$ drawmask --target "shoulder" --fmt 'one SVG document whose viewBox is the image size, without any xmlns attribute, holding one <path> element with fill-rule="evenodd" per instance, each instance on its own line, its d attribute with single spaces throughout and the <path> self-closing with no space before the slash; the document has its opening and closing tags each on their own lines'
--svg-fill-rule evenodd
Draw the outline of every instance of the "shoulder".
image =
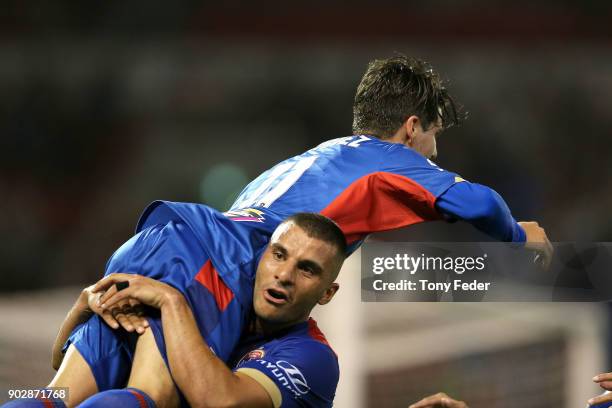
<svg viewBox="0 0 612 408">
<path fill-rule="evenodd" d="M 283 359 L 296 365 L 308 369 L 312 367 L 318 370 L 323 366 L 327 370 L 338 371 L 338 361 L 337 356 L 323 334 L 318 328 L 316 323 L 313 319 L 309 319 L 305 328 L 295 332 L 290 333 L 276 340 L 272 349 L 272 353 L 276 359 Z"/>
<path fill-rule="evenodd" d="M 339 367 L 337 357 L 328 344 L 310 335 L 310 331 L 302 326 L 297 330 L 263 345 L 254 353 L 249 353 L 251 358 L 241 361 L 234 369 L 252 377 L 263 385 L 270 381 L 260 378 L 262 374 L 271 380 L 282 395 L 282 400 L 290 407 L 289 401 L 307 401 L 306 406 L 331 406 L 339 378 Z"/>
</svg>

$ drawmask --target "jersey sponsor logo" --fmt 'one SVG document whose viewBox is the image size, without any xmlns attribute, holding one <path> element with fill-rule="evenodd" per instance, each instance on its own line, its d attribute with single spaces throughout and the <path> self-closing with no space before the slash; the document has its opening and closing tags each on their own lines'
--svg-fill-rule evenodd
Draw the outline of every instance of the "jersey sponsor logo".
<svg viewBox="0 0 612 408">
<path fill-rule="evenodd" d="M 244 355 L 240 360 L 237 365 L 238 366 L 242 365 L 243 364 L 248 361 L 254 360 L 258 360 L 262 359 L 265 355 L 265 353 L 264 349 L 259 348 L 261 349 L 258 349 L 252 350 Z"/>
<path fill-rule="evenodd" d="M 299 393 L 303 395 L 307 393 L 310 389 L 308 385 L 304 376 L 298 368 L 284 360 L 280 360 L 275 364 L 279 367 L 286 373 L 293 386 Z"/>
<path fill-rule="evenodd" d="M 262 365 L 274 376 L 280 385 L 292 393 L 297 399 L 308 393 L 310 389 L 304 376 L 298 368 L 284 360 L 280 360 L 275 363 L 272 363 L 265 360 L 256 360 Z"/>
<path fill-rule="evenodd" d="M 265 221 L 264 213 L 259 210 L 251 208 L 244 208 L 246 209 L 232 210 L 228 211 L 224 213 L 225 216 L 234 221 L 243 222 L 257 222 L 261 223 Z"/>
</svg>

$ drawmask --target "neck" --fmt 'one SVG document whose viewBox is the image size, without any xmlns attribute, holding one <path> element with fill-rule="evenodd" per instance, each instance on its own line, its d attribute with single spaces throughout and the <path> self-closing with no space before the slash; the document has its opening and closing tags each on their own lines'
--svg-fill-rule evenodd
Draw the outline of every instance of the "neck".
<svg viewBox="0 0 612 408">
<path fill-rule="evenodd" d="M 277 323 L 264 320 L 258 317 L 256 317 L 254 324 L 254 328 L 256 333 L 261 334 L 265 336 L 270 336 L 278 333 L 292 326 L 305 321 L 308 320 L 308 317 L 295 321 L 283 323 Z"/>
<path fill-rule="evenodd" d="M 397 143 L 405 145 L 409 147 L 411 147 L 409 143 L 408 144 L 409 140 L 405 130 L 402 126 L 393 136 L 386 139 L 385 141 L 392 143 Z"/>
</svg>

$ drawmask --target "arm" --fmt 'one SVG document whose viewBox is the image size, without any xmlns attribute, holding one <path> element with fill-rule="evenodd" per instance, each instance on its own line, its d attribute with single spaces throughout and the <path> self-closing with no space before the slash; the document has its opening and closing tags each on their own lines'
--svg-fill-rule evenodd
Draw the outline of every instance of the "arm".
<svg viewBox="0 0 612 408">
<path fill-rule="evenodd" d="M 447 217 L 454 219 L 461 219 L 470 223 L 480 230 L 501 241 L 525 243 L 526 248 L 534 250 L 539 254 L 535 261 L 540 263 L 544 269 L 548 269 L 554 250 L 543 228 L 536 222 L 516 222 L 512 216 L 508 207 L 500 195 L 493 190 L 480 184 L 465 182 L 460 182 L 453 185 L 436 200 L 436 208 Z"/>
<path fill-rule="evenodd" d="M 437 199 L 436 204 L 437 209 L 446 216 L 452 219 L 460 219 L 470 223 L 480 230 L 498 240 L 508 242 L 525 242 L 526 236 L 524 229 L 514 220 L 507 205 L 498 193 L 487 187 L 479 184 L 467 182 L 459 182 L 452 186 Z"/>
<path fill-rule="evenodd" d="M 97 304 L 102 293 L 92 293 L 93 285 L 83 289 L 76 301 L 66 316 L 59 330 L 58 334 L 52 347 L 52 367 L 58 371 L 64 356 L 62 350 L 64 345 L 72 332 L 78 325 L 88 320 L 94 313 L 99 315 L 111 328 L 118 329 L 120 325 L 127 331 L 131 332 L 135 330 L 139 333 L 143 333 L 148 324 L 146 320 L 138 310 L 139 302 L 132 300 L 124 301 L 115 306 L 121 310 L 102 310 Z"/>
<path fill-rule="evenodd" d="M 194 317 L 183 296 L 178 293 L 168 297 L 168 301 L 162 305 L 162 321 L 169 360 L 173 377 L 191 404 L 202 402 L 204 406 L 222 407 L 231 406 L 272 407 L 272 402 L 266 391 L 254 380 L 247 376 L 237 373 L 233 373 L 220 359 L 215 356 L 203 340 L 197 327 Z"/>
<path fill-rule="evenodd" d="M 93 312 L 88 308 L 87 296 L 84 289 L 80 294 L 75 303 L 69 311 L 64 320 L 59 330 L 58 334 L 52 347 L 52 367 L 56 370 L 58 370 L 61 364 L 64 355 L 62 351 L 63 346 L 66 342 L 70 334 L 76 326 L 84 322 L 92 316 Z"/>
<path fill-rule="evenodd" d="M 108 289 L 101 298 L 102 308 L 110 308 L 118 302 L 130 297 L 161 310 L 164 336 L 172 376 L 190 404 L 195 407 L 223 407 L 246 406 L 255 408 L 260 407 L 272 407 L 272 400 L 263 387 L 257 382 L 248 376 L 230 371 L 224 363 L 214 355 L 201 336 L 191 310 L 182 294 L 170 286 L 152 279 L 132 274 L 113 274 L 97 283 L 93 291 Z M 129 287 L 117 293 L 113 284 L 122 281 L 129 281 Z"/>
</svg>

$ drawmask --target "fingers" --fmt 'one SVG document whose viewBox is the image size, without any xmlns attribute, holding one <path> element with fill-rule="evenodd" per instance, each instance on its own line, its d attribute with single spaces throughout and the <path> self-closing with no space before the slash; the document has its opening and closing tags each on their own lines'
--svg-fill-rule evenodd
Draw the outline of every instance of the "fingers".
<svg viewBox="0 0 612 408">
<path fill-rule="evenodd" d="M 125 300 L 118 303 L 111 311 L 115 318 L 124 329 L 129 332 L 135 331 L 140 334 L 143 333 L 148 325 L 147 321 L 144 317 L 137 314 L 137 310 L 132 307 L 129 300 Z"/>
<path fill-rule="evenodd" d="M 612 373 L 604 373 L 596 376 L 593 379 L 594 382 L 598 383 L 599 386 L 606 390 L 611 391 L 612 391 Z"/>
<path fill-rule="evenodd" d="M 610 402 L 612 401 L 612 393 L 606 393 L 599 396 L 590 399 L 586 402 L 590 405 L 594 405 L 603 403 Z"/>
<path fill-rule="evenodd" d="M 111 281 L 109 278 L 109 282 L 114 282 L 99 299 L 99 305 L 103 304 L 108 303 L 108 299 L 109 299 L 115 294 L 130 287 L 125 283 L 133 282 L 138 278 L 134 275 L 124 274 L 114 274 L 108 276 L 108 278 L 113 277 Z M 123 286 L 122 289 L 118 289 L 118 285 L 121 283 L 126 284 L 126 286 Z M 114 275 L 122 275 L 116 278 Z"/>
<path fill-rule="evenodd" d="M 140 302 L 136 301 L 132 299 L 128 299 L 127 304 L 124 306 L 125 314 L 131 325 L 138 333 L 143 333 L 148 326 L 148 322 L 144 315 L 143 308 Z"/>
<path fill-rule="evenodd" d="M 409 408 L 433 408 L 437 407 L 454 408 L 468 408 L 465 402 L 455 400 L 444 393 L 440 393 L 424 398 L 416 403 L 409 406 Z"/>
<path fill-rule="evenodd" d="M 101 309 L 99 306 L 99 299 L 102 295 L 102 292 L 92 293 L 91 290 L 92 286 L 84 290 L 88 292 L 88 298 L 87 300 L 89 308 L 103 319 L 107 325 L 114 329 L 119 329 L 119 324 L 115 318 L 110 311 Z"/>
<path fill-rule="evenodd" d="M 100 299 L 100 307 L 103 309 L 111 309 L 115 307 L 118 302 L 128 299 L 135 290 L 137 288 L 133 285 L 121 291 L 117 291 L 114 286 L 105 293 Z"/>
<path fill-rule="evenodd" d="M 114 284 L 108 288 L 105 292 L 100 295 L 97 301 L 97 305 L 100 306 L 103 304 L 107 303 L 108 299 L 118 292 L 118 291 L 115 285 Z"/>
<path fill-rule="evenodd" d="M 442 398 L 447 396 L 443 393 L 439 393 L 434 395 L 426 397 L 416 403 L 409 406 L 409 408 L 429 408 L 433 407 L 437 404 L 439 404 Z"/>
<path fill-rule="evenodd" d="M 118 273 L 114 273 L 107 276 L 99 281 L 93 286 L 92 291 L 93 292 L 106 291 L 112 286 L 116 283 L 122 281 L 128 281 L 135 277 L 133 274 Z"/>
<path fill-rule="evenodd" d="M 534 263 L 538 265 L 545 271 L 547 271 L 551 265 L 554 251 L 552 244 L 547 240 L 542 244 L 537 247 L 537 254 L 534 259 Z"/>
<path fill-rule="evenodd" d="M 110 312 L 121 326 L 127 331 L 130 332 L 134 331 L 135 327 L 132 324 L 128 316 L 129 311 L 120 304 L 129 306 L 126 301 L 122 303 L 118 304 L 110 310 Z"/>
<path fill-rule="evenodd" d="M 537 257 L 533 260 L 545 270 L 548 270 L 552 262 L 554 248 L 547 236 L 545 230 L 536 222 L 518 222 L 524 230 L 526 235 L 526 240 L 525 247 L 537 251 Z"/>
<path fill-rule="evenodd" d="M 95 312 L 105 321 L 106 325 L 107 324 L 112 328 L 117 330 L 120 326 L 119 322 L 116 319 L 109 310 L 100 310 Z"/>
<path fill-rule="evenodd" d="M 100 310 L 99 314 L 108 325 L 114 329 L 122 328 L 129 332 L 137 331 L 141 335 L 149 325 L 144 314 L 142 306 L 138 301 L 130 300 L 129 299 L 118 302 L 114 307 Z"/>
<path fill-rule="evenodd" d="M 89 294 L 89 307 L 102 318 L 108 325 L 114 329 L 121 327 L 129 332 L 135 331 L 139 333 L 143 333 L 149 325 L 144 313 L 144 309 L 142 303 L 135 299 L 129 298 L 130 292 L 123 294 L 123 292 L 129 290 L 129 285 L 122 291 L 117 289 L 117 283 L 122 282 L 135 282 L 139 277 L 133 274 L 115 273 L 104 278 L 97 283 L 85 289 Z"/>
</svg>

